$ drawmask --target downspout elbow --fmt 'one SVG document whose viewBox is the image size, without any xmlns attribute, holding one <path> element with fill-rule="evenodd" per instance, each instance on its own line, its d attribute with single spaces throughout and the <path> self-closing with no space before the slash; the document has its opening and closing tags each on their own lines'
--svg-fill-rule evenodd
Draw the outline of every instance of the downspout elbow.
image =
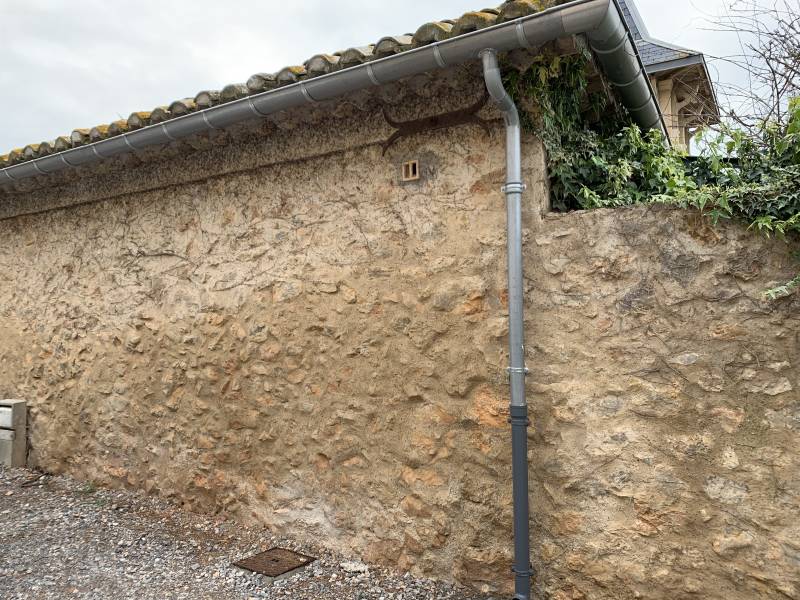
<svg viewBox="0 0 800 600">
<path fill-rule="evenodd" d="M 484 77 L 487 90 L 494 101 L 503 114 L 507 126 L 518 127 L 520 126 L 519 114 L 515 104 L 505 88 L 503 84 L 501 72 L 499 67 L 495 50 L 491 49 L 485 49 L 480 54 L 483 64 Z"/>
</svg>

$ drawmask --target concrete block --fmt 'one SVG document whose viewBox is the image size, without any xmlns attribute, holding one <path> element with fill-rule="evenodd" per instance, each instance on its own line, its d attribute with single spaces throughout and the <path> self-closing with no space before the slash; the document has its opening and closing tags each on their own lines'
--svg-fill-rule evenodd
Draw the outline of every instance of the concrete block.
<svg viewBox="0 0 800 600">
<path fill-rule="evenodd" d="M 27 460 L 27 450 L 26 443 L 27 409 L 25 400 L 0 400 L 0 464 L 12 467 L 25 467 Z"/>
</svg>

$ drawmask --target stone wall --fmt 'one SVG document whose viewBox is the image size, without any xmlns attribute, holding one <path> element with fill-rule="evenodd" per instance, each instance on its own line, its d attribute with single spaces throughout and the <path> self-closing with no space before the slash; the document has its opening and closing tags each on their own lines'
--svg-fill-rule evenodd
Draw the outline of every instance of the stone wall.
<svg viewBox="0 0 800 600">
<path fill-rule="evenodd" d="M 484 111 L 492 134 L 472 125 L 403 138 L 384 154 L 381 143 L 391 133 L 381 113 L 385 109 L 401 120 L 468 105 L 481 95 L 480 78 L 459 72 L 442 89 L 425 79 L 332 106 L 256 126 L 238 142 L 200 144 L 190 153 L 167 149 L 158 162 L 127 163 L 49 188 L 6 197 L 3 210 L 34 213 L 0 220 L 0 395 L 30 401 L 31 464 L 106 484 L 145 489 L 201 511 L 223 512 L 420 574 L 458 579 L 490 592 L 508 587 L 511 558 L 511 497 L 507 414 L 503 170 L 503 132 L 494 112 Z M 541 147 L 529 138 L 524 147 L 529 202 L 525 214 L 529 387 L 534 416 L 531 441 L 533 551 L 540 597 L 562 599 L 800 598 L 798 526 L 798 324 L 796 300 L 763 303 L 758 294 L 771 281 L 793 273 L 784 245 L 754 238 L 734 225 L 715 230 L 682 211 L 641 208 L 542 217 L 544 189 Z M 400 183 L 400 163 L 420 159 L 422 181 Z"/>
<path fill-rule="evenodd" d="M 797 268 L 784 243 L 762 240 L 735 224 L 714 229 L 691 213 L 661 208 L 641 207 L 551 216 L 531 232 L 527 247 L 530 390 L 535 422 L 531 459 L 533 522 L 542 597 L 558 599 L 682 599 L 727 600 L 800 598 L 800 378 L 800 303 L 797 298 L 768 303 L 761 298 L 763 289 L 792 277 Z"/>
</svg>

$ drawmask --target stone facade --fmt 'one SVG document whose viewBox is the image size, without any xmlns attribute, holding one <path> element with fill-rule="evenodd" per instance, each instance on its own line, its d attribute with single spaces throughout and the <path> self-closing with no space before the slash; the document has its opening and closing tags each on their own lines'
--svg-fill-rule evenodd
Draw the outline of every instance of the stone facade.
<svg viewBox="0 0 800 600">
<path fill-rule="evenodd" d="M 483 110 L 491 133 L 473 125 L 416 134 L 382 151 L 391 131 L 381 112 L 408 120 L 473 104 L 483 93 L 478 74 L 461 70 L 444 79 L 423 78 L 254 126 L 224 139 L 164 150 L 155 161 L 140 157 L 53 187 L 4 197 L 0 236 L 0 397 L 24 397 L 30 404 L 30 464 L 109 485 L 139 488 L 176 500 L 193 510 L 225 513 L 421 574 L 457 579 L 488 591 L 507 590 L 511 560 L 510 446 L 506 404 L 505 238 L 503 128 L 492 109 Z M 797 300 L 763 303 L 760 291 L 793 269 L 785 244 L 754 237 L 735 225 L 716 229 L 682 211 L 650 208 L 545 216 L 543 153 L 537 140 L 528 137 L 523 146 L 528 194 L 525 235 L 529 380 L 533 551 L 539 597 L 557 599 L 800 598 L 800 512 Z M 401 164 L 419 159 L 421 180 L 400 182 Z"/>
</svg>

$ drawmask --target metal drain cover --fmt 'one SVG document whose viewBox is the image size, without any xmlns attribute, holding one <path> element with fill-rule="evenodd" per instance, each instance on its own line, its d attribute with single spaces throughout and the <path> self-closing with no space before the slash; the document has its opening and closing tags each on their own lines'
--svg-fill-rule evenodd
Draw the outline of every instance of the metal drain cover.
<svg viewBox="0 0 800 600">
<path fill-rule="evenodd" d="M 235 566 L 271 577 L 277 577 L 306 566 L 311 563 L 316 559 L 292 551 L 287 549 L 276 547 L 233 563 Z"/>
</svg>

